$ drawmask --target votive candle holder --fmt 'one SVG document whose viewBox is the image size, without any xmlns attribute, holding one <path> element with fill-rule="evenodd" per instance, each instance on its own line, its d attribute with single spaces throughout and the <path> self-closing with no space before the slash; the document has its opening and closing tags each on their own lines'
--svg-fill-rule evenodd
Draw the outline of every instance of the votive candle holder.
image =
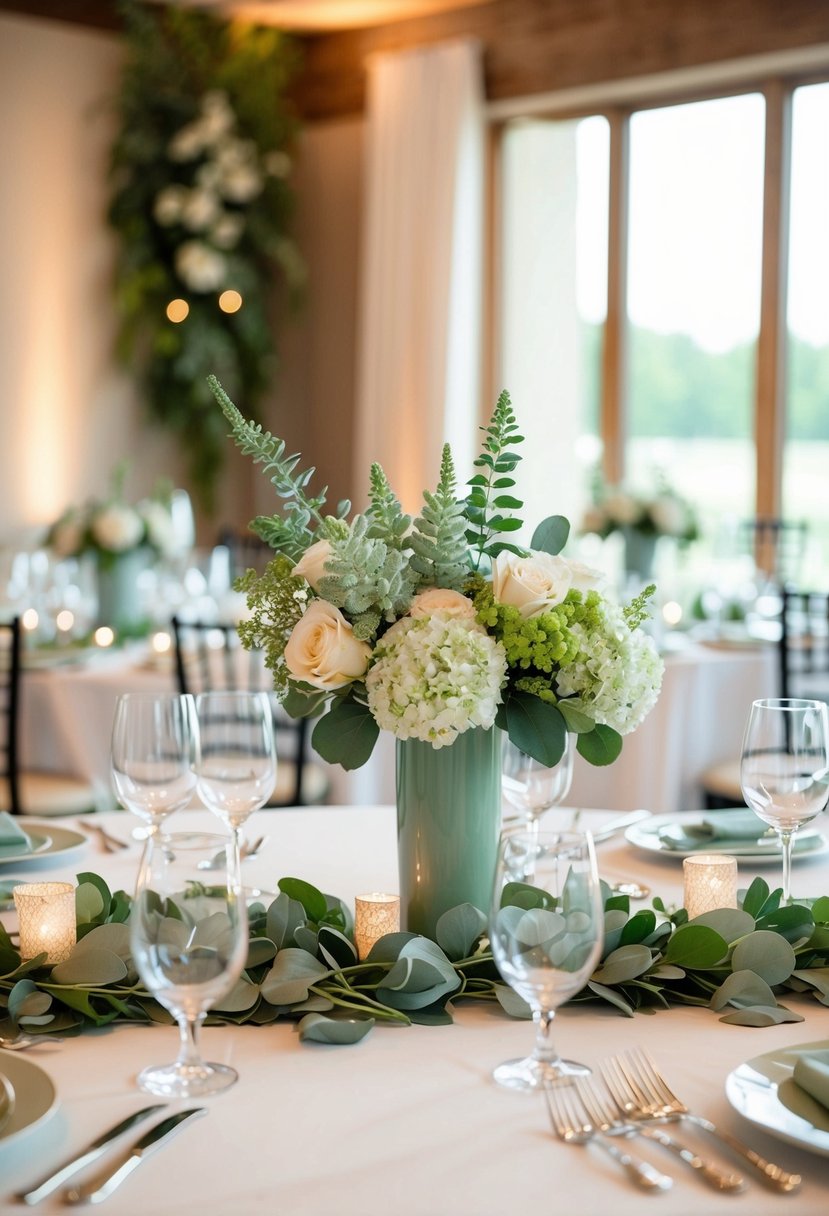
<svg viewBox="0 0 829 1216">
<path fill-rule="evenodd" d="M 32 959 L 46 951 L 46 963 L 50 965 L 66 961 L 76 943 L 75 887 L 70 883 L 64 882 L 23 883 L 13 889 L 13 897 L 19 920 L 20 955 L 22 959 Z"/>
<path fill-rule="evenodd" d="M 398 895 L 377 892 L 373 892 L 355 897 L 355 920 L 354 937 L 359 959 L 364 960 L 377 940 L 389 933 L 397 932 L 400 927 L 400 899 Z"/>
<path fill-rule="evenodd" d="M 683 863 L 684 887 L 684 905 L 690 920 L 708 911 L 723 908 L 735 908 L 737 904 L 737 859 L 731 856 L 720 854 L 702 854 L 684 858 Z"/>
</svg>

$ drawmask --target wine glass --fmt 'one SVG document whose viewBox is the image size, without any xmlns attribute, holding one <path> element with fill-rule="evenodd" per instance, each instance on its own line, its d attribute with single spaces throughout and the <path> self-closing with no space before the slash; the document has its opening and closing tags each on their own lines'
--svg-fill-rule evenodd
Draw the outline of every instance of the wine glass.
<svg viewBox="0 0 829 1216">
<path fill-rule="evenodd" d="M 199 1052 L 198 1033 L 209 1009 L 231 989 L 242 973 L 248 950 L 247 909 L 242 889 L 238 853 L 230 837 L 212 833 L 165 833 L 159 829 L 148 837 L 138 876 L 135 899 L 129 922 L 132 956 L 136 968 L 148 991 L 175 1016 L 180 1032 L 180 1050 L 175 1063 L 145 1067 L 137 1079 L 140 1089 L 170 1097 L 187 1098 L 217 1093 L 233 1084 L 239 1076 L 230 1066 L 205 1062 Z M 210 860 L 213 871 L 210 886 L 205 888 L 199 862 Z M 222 867 L 217 869 L 216 857 L 221 855 Z"/>
<path fill-rule="evenodd" d="M 551 766 L 546 766 L 522 750 L 505 735 L 502 752 L 502 789 L 505 799 L 524 815 L 526 831 L 537 831 L 539 818 L 548 810 L 564 801 L 570 790 L 573 774 L 574 752 L 571 736 L 568 732 L 565 736 L 564 750 L 559 761 Z"/>
<path fill-rule="evenodd" d="M 741 786 L 746 802 L 762 821 L 774 828 L 780 841 L 783 861 L 783 903 L 791 901 L 791 861 L 793 841 L 798 830 L 824 810 L 829 796 L 829 714 L 826 703 L 817 700 L 784 698 L 753 701 L 744 736 L 741 760 Z"/>
<path fill-rule="evenodd" d="M 247 691 L 214 691 L 196 695 L 196 711 L 199 723 L 199 744 L 195 765 L 198 793 L 207 807 L 231 828 L 238 847 L 241 842 L 241 826 L 252 812 L 264 806 L 274 787 L 276 775 L 276 758 L 272 711 L 267 693 Z"/>
<path fill-rule="evenodd" d="M 126 807 L 149 824 L 151 833 L 157 829 L 165 818 L 188 805 L 195 791 L 196 777 L 193 767 L 198 744 L 198 726 L 193 695 L 129 693 L 119 696 L 116 706 L 111 748 L 113 782 L 119 798 Z"/>
<path fill-rule="evenodd" d="M 590 976 L 600 955 L 604 933 L 603 905 L 592 837 L 589 833 L 518 831 L 501 834 L 489 924 L 489 935 L 494 959 L 503 978 L 531 1007 L 536 1028 L 535 1050 L 529 1057 L 507 1061 L 494 1069 L 493 1077 L 500 1085 L 521 1090 L 532 1090 L 590 1072 L 588 1066 L 560 1058 L 551 1041 L 551 1028 L 556 1008 L 580 991 Z"/>
</svg>

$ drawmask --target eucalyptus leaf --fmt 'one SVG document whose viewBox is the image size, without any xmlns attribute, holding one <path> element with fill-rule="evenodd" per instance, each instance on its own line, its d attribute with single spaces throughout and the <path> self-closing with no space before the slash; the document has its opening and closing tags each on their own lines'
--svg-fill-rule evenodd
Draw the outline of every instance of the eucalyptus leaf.
<svg viewBox="0 0 829 1216">
<path fill-rule="evenodd" d="M 546 767 L 552 767 L 560 761 L 565 749 L 567 730 L 565 721 L 557 706 L 542 701 L 536 696 L 521 692 L 512 692 L 500 708 L 496 720 L 507 732 L 514 745 Z"/>
<path fill-rule="evenodd" d="M 103 914 L 105 907 L 103 898 L 98 886 L 88 882 L 83 882 L 75 889 L 75 897 L 76 915 L 78 922 L 82 924 L 94 922 Z"/>
<path fill-rule="evenodd" d="M 593 730 L 595 723 L 588 716 L 570 704 L 566 698 L 558 701 L 557 706 L 563 717 L 568 731 L 575 734 L 587 733 Z"/>
<path fill-rule="evenodd" d="M 299 948 L 313 955 L 317 953 L 318 947 L 318 935 L 308 924 L 302 924 L 294 931 L 294 944 Z"/>
<path fill-rule="evenodd" d="M 810 910 L 802 905 L 794 904 L 788 904 L 775 909 L 757 919 L 757 930 L 769 930 L 776 934 L 784 937 L 792 943 L 808 940 L 814 928 L 814 919 Z"/>
<path fill-rule="evenodd" d="M 520 995 L 507 985 L 496 983 L 493 987 L 498 1002 L 507 1014 L 515 1018 L 526 1019 L 532 1018 L 532 1010 L 529 1004 Z"/>
<path fill-rule="evenodd" d="M 729 944 L 744 936 L 753 932 L 755 928 L 754 918 L 743 910 L 726 908 L 709 911 L 700 915 L 687 922 L 693 925 L 704 925 L 714 930 Z"/>
<path fill-rule="evenodd" d="M 783 983 L 792 973 L 797 965 L 794 951 L 789 941 L 777 934 L 766 930 L 757 930 L 741 940 L 734 948 L 731 962 L 733 971 L 750 970 L 760 976 L 771 986 Z"/>
<path fill-rule="evenodd" d="M 646 946 L 639 944 L 623 945 L 612 952 L 594 972 L 591 981 L 605 986 L 622 983 L 642 975 L 651 966 L 652 960 L 651 952 Z"/>
<path fill-rule="evenodd" d="M 673 963 L 685 968 L 703 969 L 714 967 L 727 955 L 728 943 L 712 929 L 705 926 L 689 923 L 678 928 L 668 942 L 662 962 Z"/>
<path fill-rule="evenodd" d="M 216 1011 L 228 1013 L 247 1011 L 253 1008 L 259 999 L 259 987 L 243 976 L 238 979 L 229 993 L 219 999 L 213 1007 Z"/>
<path fill-rule="evenodd" d="M 101 925 L 93 926 L 87 934 L 74 947 L 73 954 L 78 955 L 91 948 L 104 948 L 116 954 L 126 962 L 131 958 L 131 951 L 130 932 L 127 925 L 120 923 L 107 923 Z"/>
<path fill-rule="evenodd" d="M 358 961 L 357 951 L 354 945 L 345 934 L 330 926 L 322 926 L 319 931 L 318 938 L 318 944 L 320 952 L 328 965 L 335 969 L 350 966 Z"/>
<path fill-rule="evenodd" d="M 326 714 L 317 723 L 312 734 L 312 745 L 321 757 L 329 763 L 341 765 L 346 770 L 360 768 L 369 758 L 379 735 L 379 728 L 367 705 L 343 698 L 335 701 Z"/>
<path fill-rule="evenodd" d="M 28 979 L 24 979 L 17 982 L 10 991 L 8 997 L 8 1012 L 14 1022 L 18 1022 L 22 1016 L 29 1015 L 36 1016 L 47 1011 L 51 1003 L 51 999 L 47 993 L 42 993 L 34 982 Z"/>
<path fill-rule="evenodd" d="M 609 987 L 591 979 L 587 986 L 590 991 L 616 1007 L 626 1016 L 632 1017 L 634 1014 L 634 1009 L 622 994 Z"/>
<path fill-rule="evenodd" d="M 74 953 L 65 961 L 56 965 L 52 971 L 52 983 L 64 985 L 75 985 L 83 987 L 98 987 L 118 982 L 126 978 L 128 972 L 124 961 L 112 951 L 98 947 L 92 947 Z"/>
<path fill-rule="evenodd" d="M 273 967 L 263 981 L 260 987 L 262 995 L 270 1004 L 281 1005 L 289 1005 L 306 999 L 311 986 L 330 974 L 330 970 L 307 952 L 296 948 L 285 948 L 278 951 Z"/>
<path fill-rule="evenodd" d="M 727 1003 L 739 1008 L 755 1006 L 772 1006 L 776 1004 L 776 998 L 767 982 L 752 970 L 734 970 L 724 981 L 711 997 L 711 1007 L 715 1010 L 722 1009 Z"/>
<path fill-rule="evenodd" d="M 76 875 L 77 880 L 76 895 L 76 914 L 81 922 L 93 919 L 85 915 L 78 915 L 78 892 L 84 887 L 91 885 L 97 890 L 100 896 L 100 904 L 101 910 L 99 914 L 108 912 L 111 902 L 112 896 L 108 885 L 102 877 L 92 872 L 81 872 Z"/>
<path fill-rule="evenodd" d="M 249 940 L 248 953 L 245 965 L 245 969 L 251 969 L 271 961 L 276 955 L 276 945 L 267 938 L 256 938 Z"/>
<path fill-rule="evenodd" d="M 753 1027 L 762 1027 L 787 1023 L 804 1021 L 802 1015 L 781 1006 L 754 1006 L 735 1010 L 721 1017 L 720 1021 L 729 1024 Z"/>
<path fill-rule="evenodd" d="M 555 556 L 560 553 L 567 541 L 570 531 L 570 524 L 566 517 L 555 515 L 543 520 L 536 528 L 533 533 L 530 544 L 532 549 L 545 552 Z"/>
<path fill-rule="evenodd" d="M 321 921 L 325 915 L 328 908 L 325 895 L 312 885 L 300 879 L 288 877 L 280 879 L 278 884 L 279 890 L 302 905 L 309 920 L 316 922 Z"/>
<path fill-rule="evenodd" d="M 293 942 L 296 929 L 305 924 L 305 913 L 301 904 L 281 892 L 270 905 L 267 912 L 266 923 L 268 937 L 273 941 L 279 950 Z"/>
<path fill-rule="evenodd" d="M 742 900 L 742 910 L 755 919 L 761 914 L 769 895 L 769 888 L 765 880 L 758 876 L 751 883 Z"/>
<path fill-rule="evenodd" d="M 468 902 L 446 911 L 437 921 L 435 934 L 437 942 L 450 960 L 455 961 L 467 957 L 486 927 L 487 919 L 481 911 Z"/>
<path fill-rule="evenodd" d="M 829 967 L 802 969 L 798 969 L 793 972 L 793 976 L 804 982 L 806 984 L 817 989 L 824 997 L 829 997 Z"/>
<path fill-rule="evenodd" d="M 596 724 L 591 732 L 578 734 L 576 746 L 578 753 L 589 763 L 595 766 L 606 766 L 614 762 L 622 751 L 622 736 L 612 728 L 603 724 Z"/>
<path fill-rule="evenodd" d="M 375 1024 L 374 1018 L 351 1018 L 347 1019 L 327 1017 L 317 1013 L 309 1013 L 299 1022 L 298 1029 L 300 1040 L 304 1042 L 313 1042 L 331 1045 L 349 1045 L 361 1041 L 369 1032 Z"/>
<path fill-rule="evenodd" d="M 620 944 L 625 945 L 636 943 L 642 943 L 653 934 L 656 927 L 656 916 L 654 912 L 644 908 L 630 918 L 621 933 Z"/>
</svg>

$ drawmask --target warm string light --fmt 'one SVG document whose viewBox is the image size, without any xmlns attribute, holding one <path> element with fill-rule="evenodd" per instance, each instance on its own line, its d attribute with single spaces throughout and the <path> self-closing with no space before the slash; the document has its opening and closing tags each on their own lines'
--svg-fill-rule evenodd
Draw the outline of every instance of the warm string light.
<svg viewBox="0 0 829 1216">
<path fill-rule="evenodd" d="M 101 626 L 95 630 L 93 637 L 96 644 L 100 647 L 105 648 L 111 646 L 115 639 L 115 632 L 108 626 Z"/>
<path fill-rule="evenodd" d="M 354 939 L 360 961 L 366 958 L 375 942 L 385 935 L 399 931 L 400 925 L 400 899 L 398 895 L 375 892 L 355 897 L 355 914 Z"/>
<path fill-rule="evenodd" d="M 690 920 L 706 912 L 722 908 L 737 908 L 737 862 L 734 857 L 720 854 L 701 854 L 685 858 L 683 862 L 684 886 L 684 905 Z"/>
<path fill-rule="evenodd" d="M 190 308 L 186 300 L 177 297 L 169 302 L 166 309 L 166 315 L 169 320 L 174 323 L 180 323 L 184 321 L 189 314 Z"/>
<path fill-rule="evenodd" d="M 226 313 L 231 314 L 237 312 L 242 306 L 243 300 L 241 295 L 237 290 L 229 289 L 222 292 L 218 299 L 218 303 L 221 310 Z"/>
<path fill-rule="evenodd" d="M 163 655 L 167 653 L 171 650 L 172 642 L 170 634 L 164 631 L 158 631 L 153 636 L 151 640 L 151 647 L 155 655 Z"/>
<path fill-rule="evenodd" d="M 32 959 L 46 951 L 46 962 L 51 965 L 65 961 L 69 956 L 76 942 L 75 890 L 71 883 L 59 882 L 22 884 L 13 888 L 13 896 L 19 920 L 20 954 L 22 959 Z"/>
</svg>

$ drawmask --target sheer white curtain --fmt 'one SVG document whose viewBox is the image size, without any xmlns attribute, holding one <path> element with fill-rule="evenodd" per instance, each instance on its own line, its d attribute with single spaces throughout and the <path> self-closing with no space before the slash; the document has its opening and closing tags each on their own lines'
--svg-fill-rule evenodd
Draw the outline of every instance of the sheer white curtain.
<svg viewBox="0 0 829 1216">
<path fill-rule="evenodd" d="M 423 489 L 436 485 L 442 444 L 452 443 L 460 482 L 468 477 L 477 441 L 481 317 L 484 118 L 479 47 L 472 43 L 453 43 L 372 57 L 369 64 L 367 135 L 367 171 L 358 388 L 355 482 L 358 502 L 367 487 L 369 463 L 379 460 L 407 511 L 418 511 Z"/>
</svg>

